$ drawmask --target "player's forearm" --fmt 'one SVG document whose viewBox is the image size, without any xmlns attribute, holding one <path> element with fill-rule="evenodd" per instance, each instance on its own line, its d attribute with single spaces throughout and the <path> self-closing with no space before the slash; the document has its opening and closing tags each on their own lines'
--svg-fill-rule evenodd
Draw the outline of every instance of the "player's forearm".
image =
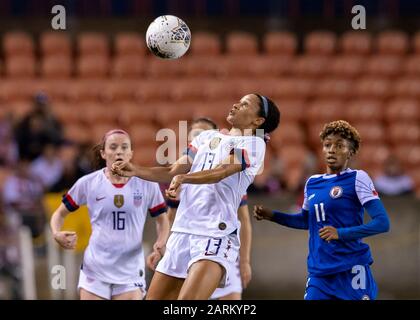
<svg viewBox="0 0 420 320">
<path fill-rule="evenodd" d="M 292 214 L 288 214 L 273 210 L 273 216 L 272 221 L 291 228 L 299 229 L 303 229 L 307 230 L 309 228 L 308 217 L 308 211 L 301 209 L 303 210 L 299 213 Z"/>
<path fill-rule="evenodd" d="M 169 183 L 173 177 L 174 175 L 170 167 L 142 167 L 138 166 L 136 167 L 135 168 L 135 176 L 139 177 L 145 180 L 162 183 Z"/>
<path fill-rule="evenodd" d="M 214 169 L 207 170 L 186 174 L 182 175 L 182 183 L 197 184 L 210 184 L 217 183 L 229 176 L 237 172 L 241 171 L 241 165 L 228 165 L 226 166 L 222 165 Z"/>
<path fill-rule="evenodd" d="M 241 243 L 240 252 L 240 263 L 250 263 L 251 257 L 251 253 L 252 233 L 252 229 L 251 225 L 248 220 L 248 223 L 245 223 L 241 222 L 240 239 Z"/>
<path fill-rule="evenodd" d="M 58 211 L 56 211 L 52 216 L 50 222 L 51 231 L 53 235 L 60 231 L 64 222 L 64 216 Z"/>
<path fill-rule="evenodd" d="M 358 226 L 343 228 L 338 228 L 337 230 L 338 236 L 340 240 L 355 240 L 360 239 L 389 231 L 390 225 L 389 219 L 387 215 L 386 211 L 382 204 L 380 200 L 371 200 L 364 206 L 368 212 L 372 219 L 372 220 L 365 224 Z"/>
<path fill-rule="evenodd" d="M 156 226 L 156 231 L 157 235 L 156 244 L 158 244 L 158 246 L 163 247 L 166 243 L 169 236 L 170 229 L 170 225 L 169 220 L 167 214 L 162 214 L 157 217 Z"/>
</svg>

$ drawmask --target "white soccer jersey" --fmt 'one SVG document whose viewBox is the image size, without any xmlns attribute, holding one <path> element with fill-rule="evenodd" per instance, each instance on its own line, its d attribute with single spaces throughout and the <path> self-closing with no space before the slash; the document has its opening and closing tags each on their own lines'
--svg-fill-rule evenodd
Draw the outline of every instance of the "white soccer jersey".
<svg viewBox="0 0 420 320">
<path fill-rule="evenodd" d="M 187 153 L 193 160 L 191 173 L 214 168 L 224 160 L 234 153 L 238 162 L 242 164 L 243 170 L 224 179 L 217 183 L 211 184 L 183 184 L 181 188 L 180 202 L 172 229 L 173 231 L 205 236 L 222 237 L 240 228 L 237 213 L 242 197 L 262 166 L 265 153 L 265 143 L 262 138 L 254 136 L 231 136 L 210 130 L 204 131 L 193 140 L 189 146 Z"/>
<path fill-rule="evenodd" d="M 113 185 L 105 175 L 103 168 L 79 179 L 63 198 L 63 202 L 69 211 L 74 211 L 81 205 L 87 204 L 91 222 L 92 232 L 87 249 L 85 250 L 82 268 L 85 274 L 101 281 L 113 284 L 122 284 L 139 282 L 144 276 L 145 271 L 144 255 L 142 247 L 143 229 L 148 210 L 154 218 L 166 210 L 166 206 L 158 184 L 133 177 L 124 185 Z"/>
</svg>

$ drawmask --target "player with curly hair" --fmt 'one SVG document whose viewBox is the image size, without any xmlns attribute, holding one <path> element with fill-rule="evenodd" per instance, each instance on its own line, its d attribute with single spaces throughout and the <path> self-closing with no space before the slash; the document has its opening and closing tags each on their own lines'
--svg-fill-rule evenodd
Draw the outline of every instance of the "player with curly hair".
<svg viewBox="0 0 420 320">
<path fill-rule="evenodd" d="M 305 300 L 343 299 L 360 300 L 375 299 L 377 295 L 377 287 L 369 267 L 373 262 L 369 246 L 360 239 L 389 231 L 389 220 L 386 212 L 370 178 L 364 170 L 353 170 L 348 167 L 349 161 L 359 150 L 361 140 L 358 131 L 346 121 L 340 120 L 327 123 L 320 134 L 327 173 L 310 176 L 305 185 L 303 208 L 299 214 L 288 214 L 267 209 L 260 205 L 254 207 L 254 216 L 259 220 L 266 219 L 291 228 L 309 230 L 308 277 L 306 287 Z M 372 220 L 364 225 L 363 220 L 365 208 Z"/>
</svg>

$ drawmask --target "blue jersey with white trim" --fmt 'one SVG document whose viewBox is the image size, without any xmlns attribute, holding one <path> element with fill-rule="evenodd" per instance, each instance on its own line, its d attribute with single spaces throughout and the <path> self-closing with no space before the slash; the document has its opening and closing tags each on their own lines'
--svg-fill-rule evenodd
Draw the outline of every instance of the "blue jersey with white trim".
<svg viewBox="0 0 420 320">
<path fill-rule="evenodd" d="M 364 209 L 363 205 L 368 201 L 379 198 L 371 179 L 364 171 L 348 169 L 338 174 L 315 175 L 309 178 L 305 187 L 305 196 L 303 208 L 308 211 L 309 241 L 308 270 L 310 275 L 328 275 L 351 269 L 356 265 L 364 265 L 373 263 L 369 246 L 360 239 L 347 241 L 341 240 L 332 240 L 328 242 L 320 238 L 319 230 L 326 226 L 332 226 L 338 228 L 357 226 L 363 224 Z"/>
</svg>

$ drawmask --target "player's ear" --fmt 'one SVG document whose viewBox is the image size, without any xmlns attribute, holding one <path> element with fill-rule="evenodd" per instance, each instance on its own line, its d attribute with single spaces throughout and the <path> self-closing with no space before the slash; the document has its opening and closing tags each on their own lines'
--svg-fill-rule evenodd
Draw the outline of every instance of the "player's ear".
<svg viewBox="0 0 420 320">
<path fill-rule="evenodd" d="M 265 118 L 261 117 L 259 117 L 253 122 L 257 125 L 257 129 L 258 128 L 265 122 Z"/>
<path fill-rule="evenodd" d="M 106 159 L 105 155 L 105 151 L 104 150 L 100 150 L 100 154 L 103 160 L 104 159 L 105 160 Z"/>
</svg>

